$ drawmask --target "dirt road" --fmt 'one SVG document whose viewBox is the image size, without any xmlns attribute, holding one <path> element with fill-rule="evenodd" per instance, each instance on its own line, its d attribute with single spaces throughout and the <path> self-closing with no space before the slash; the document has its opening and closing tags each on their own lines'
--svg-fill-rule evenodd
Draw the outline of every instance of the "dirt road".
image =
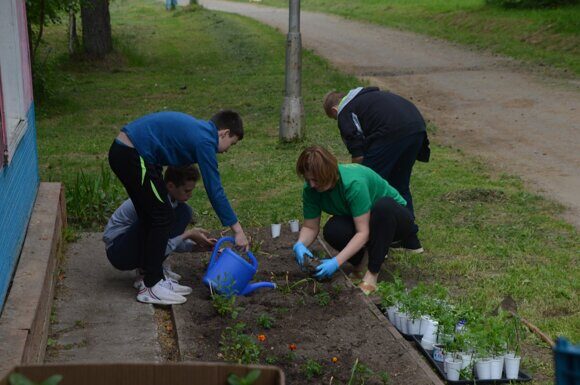
<svg viewBox="0 0 580 385">
<path fill-rule="evenodd" d="M 312 12 L 301 12 L 301 28 L 303 45 L 348 72 L 367 79 L 373 84 L 408 97 L 417 104 L 425 116 L 439 127 L 436 142 L 450 145 L 479 156 L 499 171 L 519 175 L 532 189 L 567 206 L 564 218 L 580 228 L 580 81 L 576 79 L 558 79 L 525 70 L 519 62 L 474 51 L 432 38 Z M 259 5 L 213 0 L 199 0 L 205 8 L 245 15 L 277 28 L 285 34 L 288 27 L 288 11 Z"/>
</svg>

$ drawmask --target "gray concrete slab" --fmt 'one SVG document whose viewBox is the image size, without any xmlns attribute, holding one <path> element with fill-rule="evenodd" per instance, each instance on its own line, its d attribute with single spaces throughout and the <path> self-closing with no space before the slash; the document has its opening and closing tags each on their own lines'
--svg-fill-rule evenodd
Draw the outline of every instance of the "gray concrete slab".
<svg viewBox="0 0 580 385">
<path fill-rule="evenodd" d="M 119 362 L 162 361 L 153 306 L 142 304 L 136 301 L 136 291 L 132 286 L 135 273 L 117 271 L 108 263 L 100 233 L 85 233 L 75 242 L 68 245 L 61 279 L 58 285 L 50 330 L 50 345 L 44 362 Z"/>
</svg>

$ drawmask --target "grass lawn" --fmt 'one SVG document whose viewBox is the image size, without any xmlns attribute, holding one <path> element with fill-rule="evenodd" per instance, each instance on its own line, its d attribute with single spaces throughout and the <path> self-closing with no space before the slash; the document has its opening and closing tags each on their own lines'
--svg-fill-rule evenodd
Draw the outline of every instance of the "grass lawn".
<svg viewBox="0 0 580 385">
<path fill-rule="evenodd" d="M 365 21 L 434 36 L 460 43 L 467 44 L 538 64 L 555 66 L 567 70 L 576 75 L 580 74 L 580 4 L 551 9 L 524 10 L 520 9 L 505 9 L 485 5 L 484 0 L 362 0 L 357 1 L 341 0 L 310 0 L 301 2 L 301 9 L 334 14 L 347 18 Z M 287 8 L 288 0 L 262 0 L 261 4 Z"/>
<path fill-rule="evenodd" d="M 303 56 L 303 96 L 306 113 L 307 133 L 304 143 L 282 145 L 278 144 L 278 119 L 283 98 L 285 37 L 274 30 L 245 18 L 193 8 L 167 13 L 159 1 L 124 1 L 111 2 L 111 14 L 117 52 L 102 64 L 71 62 L 65 56 L 65 26 L 49 27 L 46 37 L 52 53 L 50 57 L 53 95 L 37 105 L 38 144 L 42 180 L 62 180 L 66 187 L 70 223 L 77 229 L 100 230 L 107 217 L 125 194 L 109 171 L 106 156 L 110 144 L 122 125 L 146 113 L 162 110 L 180 110 L 205 119 L 221 108 L 235 108 L 243 115 L 247 132 L 245 139 L 226 154 L 220 156 L 220 169 L 226 191 L 244 227 L 267 226 L 274 214 L 286 220 L 301 217 L 301 182 L 294 173 L 295 160 L 303 146 L 314 143 L 326 145 L 345 162 L 349 159 L 334 122 L 324 117 L 320 100 L 329 88 L 346 89 L 359 84 L 355 78 L 343 75 L 308 51 Z M 459 298 L 467 300 L 483 312 L 489 312 L 499 304 L 504 295 L 511 294 L 518 302 L 521 314 L 553 336 L 566 335 L 576 342 L 580 339 L 578 288 L 580 277 L 578 269 L 579 237 L 573 227 L 556 218 L 562 207 L 526 192 L 518 177 L 496 174 L 484 164 L 457 150 L 434 144 L 431 163 L 417 164 L 412 183 L 422 239 L 427 252 L 420 256 L 393 253 L 395 264 L 404 278 L 442 282 Z M 544 353 L 544 357 L 530 354 L 524 364 L 550 383 L 551 357 L 548 350 L 533 337 L 528 337 L 528 347 Z M 216 229 L 220 226 L 200 186 L 191 201 L 204 228 Z M 437 131 L 433 128 L 432 141 L 437 143 Z"/>
</svg>

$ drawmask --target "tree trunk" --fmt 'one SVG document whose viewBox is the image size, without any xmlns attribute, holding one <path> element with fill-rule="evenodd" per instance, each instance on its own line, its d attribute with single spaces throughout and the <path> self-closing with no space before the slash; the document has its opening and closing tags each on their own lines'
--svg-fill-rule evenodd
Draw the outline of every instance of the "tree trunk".
<svg viewBox="0 0 580 385">
<path fill-rule="evenodd" d="M 77 33 L 76 22 L 76 16 L 74 10 L 70 8 L 69 13 L 69 22 L 68 47 L 69 55 L 75 55 L 78 51 L 79 45 L 79 41 Z"/>
<path fill-rule="evenodd" d="M 109 8 L 109 0 L 85 0 L 81 2 L 81 8 L 82 30 L 83 30 L 82 39 L 85 53 L 90 57 L 97 58 L 102 58 L 108 53 L 112 51 L 112 39 L 110 19 Z"/>
</svg>

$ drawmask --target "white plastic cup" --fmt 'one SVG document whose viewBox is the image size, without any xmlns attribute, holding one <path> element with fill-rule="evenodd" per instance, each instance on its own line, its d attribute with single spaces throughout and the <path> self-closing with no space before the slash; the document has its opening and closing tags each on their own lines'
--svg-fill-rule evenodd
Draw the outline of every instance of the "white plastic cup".
<svg viewBox="0 0 580 385">
<path fill-rule="evenodd" d="M 519 370 L 521 358 L 520 356 L 516 356 L 513 354 L 509 354 L 511 355 L 506 355 L 504 358 L 505 372 L 507 380 L 508 379 L 517 379 L 519 376 Z"/>
<path fill-rule="evenodd" d="M 271 230 L 272 238 L 276 238 L 280 236 L 281 228 L 281 224 L 271 224 Z"/>
<path fill-rule="evenodd" d="M 487 380 L 491 379 L 491 360 L 489 359 L 481 359 L 476 362 L 475 366 L 476 368 L 477 378 L 481 380 Z"/>
<path fill-rule="evenodd" d="M 447 357 L 445 361 L 446 366 L 447 370 L 446 371 L 447 379 L 451 381 L 455 381 L 459 380 L 461 368 L 462 366 L 462 360 L 457 360 L 451 357 Z"/>
<path fill-rule="evenodd" d="M 387 308 L 387 315 L 390 322 L 394 325 L 395 325 L 395 313 L 397 309 L 397 306 L 391 306 Z"/>
<path fill-rule="evenodd" d="M 413 319 L 409 318 L 407 324 L 408 334 L 415 335 L 421 334 L 420 333 L 421 320 L 420 318 L 416 319 Z"/>
<path fill-rule="evenodd" d="M 492 380 L 501 379 L 503 370 L 504 362 L 504 357 L 502 356 L 500 357 L 493 357 L 491 360 L 491 378 Z"/>
<path fill-rule="evenodd" d="M 470 366 L 472 359 L 472 354 L 470 353 L 462 353 L 464 352 L 460 353 L 460 354 L 462 361 L 462 366 L 461 368 L 462 370 Z"/>
<path fill-rule="evenodd" d="M 440 362 L 444 362 L 445 358 L 444 354 L 443 345 L 439 344 L 434 344 L 433 347 L 433 359 L 436 361 Z"/>
<path fill-rule="evenodd" d="M 434 341 L 432 340 L 427 339 L 423 338 L 421 341 L 421 346 L 422 346 L 424 350 L 430 351 L 434 349 Z"/>
<path fill-rule="evenodd" d="M 300 225 L 298 220 L 296 219 L 292 220 L 290 220 L 289 223 L 291 232 L 294 233 L 299 232 L 300 228 Z"/>
</svg>

